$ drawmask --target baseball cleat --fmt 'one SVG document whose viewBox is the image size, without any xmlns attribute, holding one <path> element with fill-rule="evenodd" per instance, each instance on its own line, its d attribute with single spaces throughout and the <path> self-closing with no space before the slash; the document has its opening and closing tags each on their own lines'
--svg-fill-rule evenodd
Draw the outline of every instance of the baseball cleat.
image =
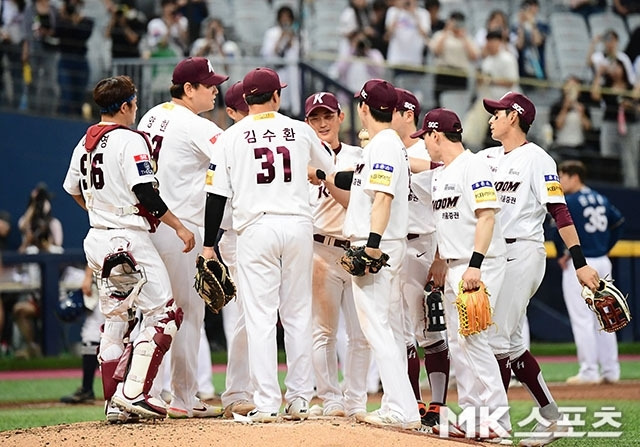
<svg viewBox="0 0 640 447">
<path fill-rule="evenodd" d="M 169 407 L 167 410 L 167 414 L 169 418 L 177 419 L 188 418 L 211 418 L 220 417 L 224 411 L 222 407 L 218 406 L 209 405 L 198 399 L 198 402 L 192 410 L 191 414 L 186 410 L 175 407 Z"/>
<path fill-rule="evenodd" d="M 569 431 L 569 426 L 565 425 L 558 425 L 559 420 L 551 421 L 543 420 L 547 425 L 541 422 L 538 422 L 530 434 L 530 437 L 520 441 L 519 446 L 522 447 L 540 447 L 548 445 L 554 441 L 563 437 L 562 433 Z"/>
<path fill-rule="evenodd" d="M 308 402 L 303 398 L 297 397 L 288 404 L 285 409 L 285 413 L 290 416 L 294 420 L 304 420 L 308 418 L 309 414 L 309 409 Z"/>
<path fill-rule="evenodd" d="M 228 405 L 224 409 L 224 417 L 229 419 L 233 418 L 233 413 L 245 416 L 257 407 L 252 403 L 247 400 L 242 399 L 234 402 Z"/>
<path fill-rule="evenodd" d="M 246 417 L 253 422 L 265 423 L 276 422 L 278 419 L 278 412 L 267 412 L 261 411 L 257 409 L 254 409 L 247 414 Z"/>
<path fill-rule="evenodd" d="M 405 421 L 397 415 L 389 411 L 385 412 L 380 409 L 377 410 L 355 418 L 359 421 L 377 426 L 388 427 L 393 427 L 411 430 L 415 430 L 420 429 L 422 425 L 420 420 L 411 422 Z"/>
<path fill-rule="evenodd" d="M 601 378 L 589 379 L 582 377 L 578 374 L 579 375 L 572 376 L 567 379 L 566 382 L 569 385 L 592 385 L 599 384 L 603 381 L 602 380 Z"/>
<path fill-rule="evenodd" d="M 323 416 L 338 417 L 344 417 L 347 415 L 343 406 L 339 404 L 330 404 L 324 408 L 322 412 Z"/>
<path fill-rule="evenodd" d="M 107 422 L 112 424 L 135 423 L 140 421 L 139 415 L 125 411 L 121 410 L 110 402 L 105 402 L 105 413 Z"/>
<path fill-rule="evenodd" d="M 439 424 L 440 422 L 440 410 L 441 404 L 434 403 L 430 403 L 428 408 L 425 409 L 424 416 L 422 411 L 420 411 L 422 425 L 430 428 Z"/>
<path fill-rule="evenodd" d="M 116 391 L 116 393 L 112 398 L 112 402 L 121 410 L 136 414 L 143 418 L 155 419 L 156 418 L 165 418 L 167 414 L 164 402 L 143 393 L 132 399 L 128 398 Z"/>
<path fill-rule="evenodd" d="M 95 399 L 94 392 L 91 390 L 84 390 L 80 386 L 73 394 L 61 397 L 60 401 L 63 403 L 75 404 L 93 402 Z"/>
</svg>

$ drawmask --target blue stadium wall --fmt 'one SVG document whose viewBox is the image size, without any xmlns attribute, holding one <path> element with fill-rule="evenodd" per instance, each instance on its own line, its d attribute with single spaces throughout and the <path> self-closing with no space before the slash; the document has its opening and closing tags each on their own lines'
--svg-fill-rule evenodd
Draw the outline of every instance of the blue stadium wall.
<svg viewBox="0 0 640 447">
<path fill-rule="evenodd" d="M 13 218 L 13 229 L 9 247 L 14 249 L 21 243 L 16 221 L 26 208 L 29 192 L 40 181 L 46 182 L 54 196 L 52 200 L 53 214 L 63 223 L 65 248 L 81 248 L 83 239 L 88 229 L 88 220 L 86 215 L 62 189 L 62 184 L 73 148 L 85 132 L 88 123 L 79 121 L 45 118 L 0 112 L 0 198 L 0 208 L 9 211 Z M 608 197 L 625 215 L 627 222 L 624 240 L 637 241 L 629 244 L 613 260 L 615 277 L 619 286 L 630 293 L 630 304 L 634 318 L 630 326 L 619 333 L 620 340 L 640 340 L 640 227 L 640 191 L 605 185 L 592 185 Z M 549 258 L 547 264 L 547 276 L 528 310 L 532 339 L 548 341 L 571 341 L 572 337 L 561 289 L 561 273 L 554 258 Z"/>
</svg>

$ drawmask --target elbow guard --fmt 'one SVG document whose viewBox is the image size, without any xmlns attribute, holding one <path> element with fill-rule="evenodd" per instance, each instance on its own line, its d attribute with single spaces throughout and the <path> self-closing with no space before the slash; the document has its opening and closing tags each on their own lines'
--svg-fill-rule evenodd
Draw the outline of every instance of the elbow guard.
<svg viewBox="0 0 640 447">
<path fill-rule="evenodd" d="M 160 219 L 169 209 L 160 196 L 158 191 L 154 188 L 152 183 L 143 183 L 135 185 L 132 189 L 137 198 L 147 211 L 153 216 Z"/>
</svg>

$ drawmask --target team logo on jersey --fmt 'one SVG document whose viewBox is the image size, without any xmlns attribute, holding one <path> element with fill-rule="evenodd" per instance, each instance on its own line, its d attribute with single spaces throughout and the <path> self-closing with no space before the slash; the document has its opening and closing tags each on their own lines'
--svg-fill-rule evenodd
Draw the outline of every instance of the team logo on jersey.
<svg viewBox="0 0 640 447">
<path fill-rule="evenodd" d="M 394 169 L 392 166 L 380 163 L 374 163 L 370 174 L 369 181 L 372 184 L 377 184 L 385 186 L 389 186 L 391 183 L 392 176 Z"/>
<path fill-rule="evenodd" d="M 148 154 L 139 154 L 134 156 L 134 160 L 136 164 L 138 172 L 140 176 L 150 175 L 154 174 L 153 168 L 151 164 L 150 159 Z"/>
<path fill-rule="evenodd" d="M 217 142 L 218 136 L 221 134 L 217 134 L 212 137 L 211 137 L 209 141 L 211 142 L 209 143 L 215 144 L 216 140 Z"/>
<path fill-rule="evenodd" d="M 210 163 L 206 174 L 205 184 L 209 186 L 213 185 L 214 176 L 216 167 L 216 165 L 212 163 Z"/>
<path fill-rule="evenodd" d="M 563 196 L 563 191 L 559 181 L 559 177 L 553 174 L 549 174 L 544 176 L 545 183 L 548 196 Z"/>
<path fill-rule="evenodd" d="M 432 207 L 434 211 L 451 208 L 456 208 L 459 200 L 460 196 L 456 196 L 454 197 L 448 197 L 440 199 L 434 200 L 432 202 Z"/>
<path fill-rule="evenodd" d="M 496 192 L 491 181 L 486 180 L 478 182 L 472 184 L 472 188 L 474 196 L 476 203 L 496 201 Z"/>
<path fill-rule="evenodd" d="M 495 190 L 499 192 L 511 193 L 516 192 L 517 188 L 518 189 L 522 182 L 504 181 L 498 181 L 495 185 Z"/>
</svg>

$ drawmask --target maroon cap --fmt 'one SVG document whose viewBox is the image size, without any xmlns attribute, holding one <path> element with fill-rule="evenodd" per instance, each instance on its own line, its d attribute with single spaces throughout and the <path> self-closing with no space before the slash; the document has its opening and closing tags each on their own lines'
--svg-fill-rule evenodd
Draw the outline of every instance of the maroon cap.
<svg viewBox="0 0 640 447">
<path fill-rule="evenodd" d="M 512 92 L 508 92 L 497 101 L 487 99 L 483 99 L 484 106 L 487 111 L 492 114 L 497 110 L 513 110 L 517 111 L 523 121 L 528 124 L 531 125 L 535 119 L 536 111 L 535 107 L 529 98 L 519 93 Z"/>
<path fill-rule="evenodd" d="M 311 95 L 306 99 L 305 104 L 305 117 L 307 117 L 315 110 L 319 108 L 324 108 L 329 110 L 332 112 L 340 112 L 341 108 L 337 98 L 336 99 L 335 95 L 329 92 L 319 92 Z"/>
<path fill-rule="evenodd" d="M 457 114 L 451 110 L 444 108 L 438 108 L 430 111 L 425 115 L 422 128 L 409 136 L 412 138 L 420 138 L 426 133 L 432 131 L 445 132 L 462 133 L 462 126 L 459 118 Z"/>
<path fill-rule="evenodd" d="M 274 70 L 263 67 L 259 67 L 247 73 L 243 80 L 243 90 L 245 95 L 256 95 L 264 93 L 269 93 L 286 87 L 287 83 L 281 83 L 278 75 Z"/>
<path fill-rule="evenodd" d="M 243 86 L 242 81 L 237 81 L 227 90 L 225 94 L 224 99 L 226 106 L 238 111 L 248 113 L 249 109 L 243 95 Z"/>
<path fill-rule="evenodd" d="M 407 90 L 399 88 L 395 88 L 398 98 L 396 105 L 396 110 L 401 111 L 406 111 L 408 110 L 413 111 L 415 116 L 419 116 L 421 112 L 421 109 L 419 101 L 413 93 Z"/>
<path fill-rule="evenodd" d="M 380 79 L 373 79 L 366 82 L 360 91 L 353 96 L 362 99 L 365 104 L 374 109 L 384 112 L 392 112 L 395 108 L 397 101 L 397 94 L 395 89 L 392 84 L 387 81 Z"/>
<path fill-rule="evenodd" d="M 209 60 L 202 57 L 189 57 L 189 58 L 182 60 L 175 68 L 173 72 L 172 81 L 173 84 L 198 83 L 209 86 L 214 85 L 218 85 L 226 81 L 230 77 L 216 74 Z"/>
</svg>

